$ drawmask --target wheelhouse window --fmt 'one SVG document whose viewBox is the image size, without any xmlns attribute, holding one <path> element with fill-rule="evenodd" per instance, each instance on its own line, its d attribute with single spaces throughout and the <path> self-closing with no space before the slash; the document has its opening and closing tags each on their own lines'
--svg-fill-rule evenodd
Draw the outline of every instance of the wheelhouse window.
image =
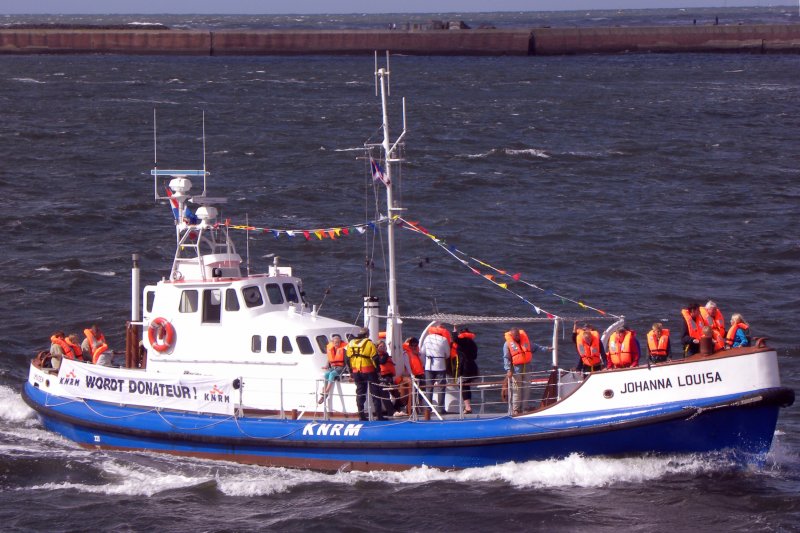
<svg viewBox="0 0 800 533">
<path fill-rule="evenodd" d="M 179 312 L 184 313 L 195 313 L 198 309 L 198 290 L 183 290 L 181 294 L 179 306 Z"/>
<path fill-rule="evenodd" d="M 328 338 L 324 335 L 320 335 L 316 337 L 316 341 L 321 351 L 324 353 L 327 351 Z"/>
<path fill-rule="evenodd" d="M 207 289 L 203 291 L 203 322 L 208 323 L 219 323 L 221 318 L 222 297 L 220 289 Z"/>
<path fill-rule="evenodd" d="M 154 306 L 155 296 L 155 292 L 153 291 L 147 291 L 146 294 L 146 309 L 148 313 L 152 312 Z"/>
<path fill-rule="evenodd" d="M 250 286 L 242 289 L 242 294 L 246 305 L 250 308 L 257 307 L 263 305 L 263 299 L 260 291 L 257 286 Z"/>
<path fill-rule="evenodd" d="M 261 350 L 261 336 L 259 335 L 253 335 L 251 341 L 251 351 L 254 353 L 259 353 Z"/>
<path fill-rule="evenodd" d="M 275 283 L 268 283 L 265 287 L 268 299 L 271 304 L 276 305 L 284 303 L 283 296 L 279 285 Z"/>
<path fill-rule="evenodd" d="M 225 311 L 238 311 L 240 308 L 238 297 L 235 289 L 231 288 L 226 289 L 225 302 Z"/>
<path fill-rule="evenodd" d="M 268 336 L 267 339 L 266 345 L 266 349 L 267 353 L 276 353 L 277 349 L 277 340 L 276 336 Z"/>
<path fill-rule="evenodd" d="M 300 353 L 306 355 L 314 353 L 314 349 L 312 344 L 309 338 L 305 336 L 297 336 L 296 340 Z"/>
<path fill-rule="evenodd" d="M 297 291 L 294 285 L 290 283 L 284 283 L 283 288 L 286 295 L 286 300 L 290 302 L 299 303 L 299 296 Z"/>
<path fill-rule="evenodd" d="M 290 340 L 288 336 L 284 336 L 282 339 L 282 353 L 286 354 L 290 354 L 293 353 L 293 348 Z"/>
</svg>

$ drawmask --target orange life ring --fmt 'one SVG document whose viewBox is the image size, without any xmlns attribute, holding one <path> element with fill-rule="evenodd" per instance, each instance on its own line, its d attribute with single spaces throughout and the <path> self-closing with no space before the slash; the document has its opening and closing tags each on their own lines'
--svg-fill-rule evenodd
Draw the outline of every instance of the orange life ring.
<svg viewBox="0 0 800 533">
<path fill-rule="evenodd" d="M 171 349 L 174 343 L 175 337 L 175 329 L 173 325 L 163 317 L 158 317 L 151 321 L 148 330 L 148 338 L 151 345 L 157 352 L 162 353 Z M 163 328 L 165 333 L 164 337 L 160 339 L 156 338 L 161 328 Z"/>
</svg>

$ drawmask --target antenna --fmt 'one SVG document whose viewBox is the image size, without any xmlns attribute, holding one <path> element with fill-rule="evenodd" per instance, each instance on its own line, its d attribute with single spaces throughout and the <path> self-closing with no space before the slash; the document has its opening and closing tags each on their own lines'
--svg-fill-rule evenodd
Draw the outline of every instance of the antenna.
<svg viewBox="0 0 800 533">
<path fill-rule="evenodd" d="M 386 50 L 386 62 L 387 84 L 387 95 L 391 95 L 391 91 L 390 72 L 389 59 L 390 55 L 388 50 Z"/>
<path fill-rule="evenodd" d="M 208 172 L 207 174 L 206 161 L 206 147 L 205 124 L 205 109 L 202 112 L 202 135 L 203 157 L 203 179 L 204 183 L 203 188 L 203 197 L 206 193 L 206 183 Z"/>
<path fill-rule="evenodd" d="M 153 128 L 154 150 L 154 169 L 157 170 L 157 110 L 154 106 L 153 113 Z M 154 197 L 156 201 L 158 198 L 158 189 L 157 191 L 158 183 L 157 175 L 154 179 Z"/>
<path fill-rule="evenodd" d="M 378 70 L 377 55 L 377 51 L 374 51 L 374 64 L 375 62 L 374 71 L 374 76 L 375 92 L 375 96 L 378 96 Z"/>
<path fill-rule="evenodd" d="M 246 239 L 246 268 L 248 277 L 250 277 L 250 264 L 249 241 L 249 234 L 250 230 L 249 221 L 249 213 L 246 213 L 246 233 L 245 231 Z"/>
</svg>

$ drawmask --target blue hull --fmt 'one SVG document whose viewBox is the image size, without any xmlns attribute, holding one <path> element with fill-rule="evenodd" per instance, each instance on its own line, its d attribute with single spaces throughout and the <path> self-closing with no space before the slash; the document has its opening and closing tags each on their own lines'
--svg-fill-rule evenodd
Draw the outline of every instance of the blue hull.
<svg viewBox="0 0 800 533">
<path fill-rule="evenodd" d="M 144 450 L 267 465 L 336 470 L 343 467 L 357 470 L 402 469 L 423 465 L 439 468 L 466 468 L 567 456 L 573 452 L 588 455 L 621 455 L 651 453 L 685 453 L 727 450 L 760 456 L 770 449 L 780 407 L 793 403 L 793 391 L 783 388 L 769 389 L 735 397 L 719 397 L 691 405 L 665 404 L 620 412 L 606 411 L 567 416 L 507 417 L 443 421 L 396 421 L 380 422 L 288 420 L 254 417 L 234 417 L 165 411 L 129 406 L 120 406 L 94 401 L 82 402 L 51 396 L 27 383 L 22 396 L 37 411 L 45 427 L 85 446 L 129 450 Z"/>
</svg>

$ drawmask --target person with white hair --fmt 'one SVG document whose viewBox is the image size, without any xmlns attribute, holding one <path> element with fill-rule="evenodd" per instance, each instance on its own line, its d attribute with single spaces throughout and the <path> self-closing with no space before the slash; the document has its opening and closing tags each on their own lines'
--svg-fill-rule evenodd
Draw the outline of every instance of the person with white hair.
<svg viewBox="0 0 800 533">
<path fill-rule="evenodd" d="M 722 313 L 715 302 L 710 299 L 704 306 L 700 307 L 700 312 L 705 324 L 712 328 L 715 338 L 720 338 L 724 339 L 726 334 L 725 323 Z"/>
</svg>

